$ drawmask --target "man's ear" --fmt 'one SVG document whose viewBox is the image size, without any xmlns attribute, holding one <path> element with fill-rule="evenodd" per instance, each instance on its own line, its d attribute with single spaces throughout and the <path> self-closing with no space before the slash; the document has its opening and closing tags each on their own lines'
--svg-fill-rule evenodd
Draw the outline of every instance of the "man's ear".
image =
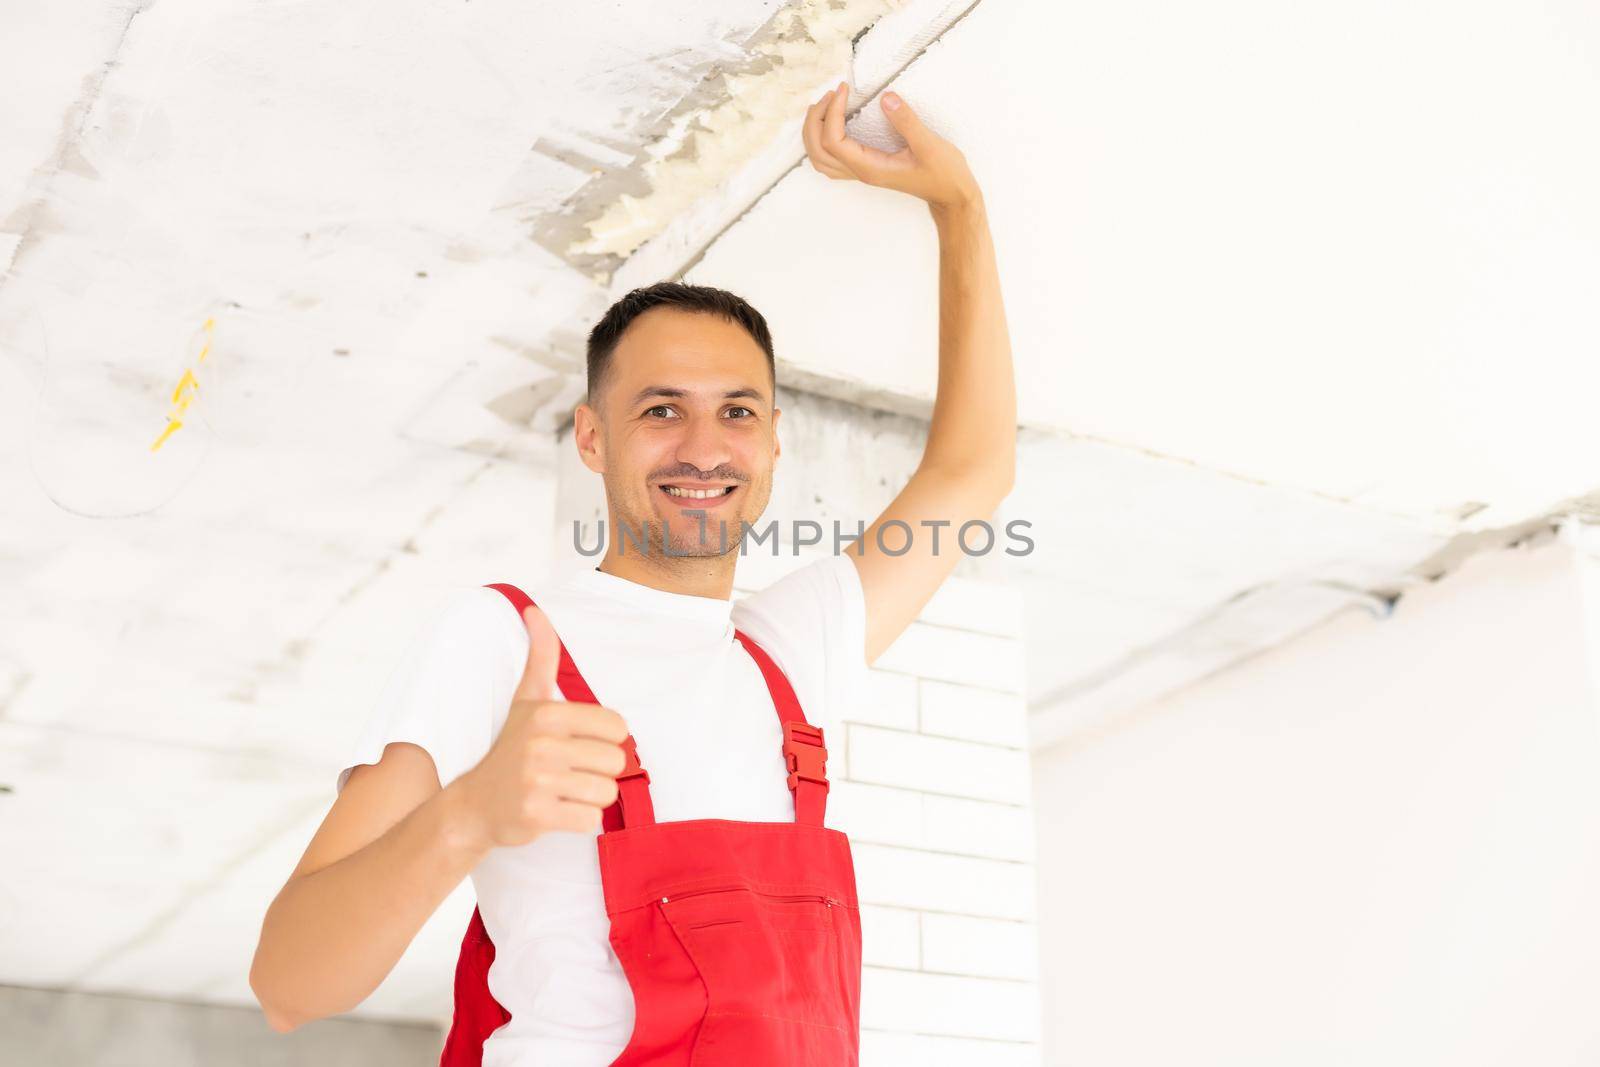
<svg viewBox="0 0 1600 1067">
<path fill-rule="evenodd" d="M 781 415 L 781 409 L 774 407 L 772 411 L 772 422 L 774 441 L 773 457 L 775 462 L 781 453 L 781 442 L 777 432 L 779 419 Z"/>
<path fill-rule="evenodd" d="M 605 461 L 603 443 L 603 436 L 600 431 L 599 417 L 586 401 L 578 405 L 574 410 L 574 441 L 581 460 L 592 472 L 605 474 Z"/>
</svg>

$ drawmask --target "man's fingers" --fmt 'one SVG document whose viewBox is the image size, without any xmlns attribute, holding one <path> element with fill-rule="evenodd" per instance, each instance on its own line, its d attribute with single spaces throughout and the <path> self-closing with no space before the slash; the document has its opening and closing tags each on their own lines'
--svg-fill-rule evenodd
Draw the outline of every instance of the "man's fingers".
<svg viewBox="0 0 1600 1067">
<path fill-rule="evenodd" d="M 835 155 L 864 180 L 877 180 L 890 169 L 911 169 L 915 167 L 915 161 L 910 147 L 891 153 L 847 137 L 834 148 Z"/>
<path fill-rule="evenodd" d="M 572 771 L 549 776 L 549 788 L 560 800 L 605 808 L 615 801 L 618 790 L 615 778 L 582 771 Z"/>
<path fill-rule="evenodd" d="M 835 90 L 824 106 L 820 124 L 820 148 L 834 164 L 855 176 L 849 162 L 839 150 L 847 139 L 844 130 L 844 115 L 848 91 L 842 82 Z"/>
<path fill-rule="evenodd" d="M 561 737 L 589 737 L 619 745 L 628 737 L 628 728 L 622 716 L 613 710 L 599 705 L 573 702 L 545 702 L 534 707 L 534 732 Z"/>
<path fill-rule="evenodd" d="M 907 142 L 907 146 L 892 153 L 861 142 L 848 136 L 844 130 L 842 106 L 838 108 L 837 122 L 831 126 L 824 121 L 823 148 L 840 164 L 861 180 L 870 184 L 893 184 L 893 173 L 915 170 L 918 165 L 917 146 L 919 142 L 925 146 L 932 134 L 914 118 L 906 120 L 915 124 L 915 136 L 906 136 L 913 127 L 897 120 L 895 116 L 910 109 L 902 102 L 898 109 L 884 109 L 895 128 Z"/>
<path fill-rule="evenodd" d="M 820 145 L 821 127 L 821 114 L 825 104 L 826 97 L 812 105 L 808 110 L 802 125 L 802 135 L 808 156 L 814 169 L 827 176 L 835 178 L 847 178 L 851 176 L 832 159 Z"/>
<path fill-rule="evenodd" d="M 521 614 L 529 639 L 529 650 L 523 674 L 514 696 L 514 700 L 553 701 L 562 699 L 556 687 L 560 658 L 560 642 L 553 628 L 544 614 L 537 606 L 531 604 Z"/>
<path fill-rule="evenodd" d="M 827 176 L 837 178 L 853 178 L 821 145 L 822 127 L 822 115 L 835 94 L 826 94 L 809 108 L 802 124 L 802 137 L 809 157 L 814 168 Z"/>
<path fill-rule="evenodd" d="M 580 736 L 570 738 L 566 741 L 563 751 L 566 764 L 572 770 L 584 771 L 594 775 L 614 778 L 625 770 L 626 756 L 618 742 Z"/>
<path fill-rule="evenodd" d="M 603 810 L 601 806 L 563 800 L 557 800 L 552 808 L 549 823 L 549 829 L 581 833 L 590 833 L 600 830 L 603 825 Z"/>
<path fill-rule="evenodd" d="M 820 148 L 834 164 L 846 171 L 849 176 L 870 184 L 885 184 L 891 171 L 915 169 L 916 162 L 911 146 L 892 153 L 862 143 L 847 135 L 844 128 L 844 113 L 847 90 L 840 87 L 826 109 L 820 124 Z"/>
</svg>

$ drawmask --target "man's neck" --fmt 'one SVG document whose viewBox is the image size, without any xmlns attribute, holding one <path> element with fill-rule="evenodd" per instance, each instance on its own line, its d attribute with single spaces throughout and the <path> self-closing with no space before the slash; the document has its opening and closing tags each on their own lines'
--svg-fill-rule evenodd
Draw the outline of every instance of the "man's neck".
<svg viewBox="0 0 1600 1067">
<path fill-rule="evenodd" d="M 635 549 L 625 554 L 618 552 L 615 543 L 610 545 L 596 570 L 661 591 L 726 600 L 732 595 L 736 555 L 696 557 L 662 557 L 654 553 L 644 554 Z"/>
</svg>

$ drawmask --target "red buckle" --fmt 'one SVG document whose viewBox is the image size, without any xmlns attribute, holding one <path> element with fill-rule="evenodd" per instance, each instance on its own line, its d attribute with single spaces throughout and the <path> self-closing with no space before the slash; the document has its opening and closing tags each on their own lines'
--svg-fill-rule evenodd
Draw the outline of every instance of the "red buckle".
<svg viewBox="0 0 1600 1067">
<path fill-rule="evenodd" d="M 791 791 L 797 788 L 798 781 L 803 779 L 820 785 L 827 791 L 828 782 L 825 776 L 826 749 L 821 728 L 801 721 L 785 721 L 783 725 L 784 735 L 783 751 L 789 772 L 787 780 Z"/>
<path fill-rule="evenodd" d="M 647 785 L 650 780 L 648 772 L 643 768 L 638 759 L 636 748 L 632 743 L 623 746 L 625 755 L 625 766 L 623 771 L 615 776 L 618 783 L 635 778 L 642 778 Z"/>
</svg>

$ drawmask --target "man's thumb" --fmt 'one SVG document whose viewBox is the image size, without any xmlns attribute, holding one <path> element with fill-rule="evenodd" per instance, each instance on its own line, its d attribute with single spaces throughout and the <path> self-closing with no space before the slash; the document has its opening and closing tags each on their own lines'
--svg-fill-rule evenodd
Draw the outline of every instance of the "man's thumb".
<svg viewBox="0 0 1600 1067">
<path fill-rule="evenodd" d="M 560 641 L 544 613 L 535 605 L 530 604 L 521 614 L 529 637 L 529 650 L 523 674 L 514 697 L 518 700 L 552 701 L 561 699 L 557 687 L 557 676 L 560 659 Z"/>
<path fill-rule="evenodd" d="M 896 93 L 891 91 L 884 94 L 882 100 L 882 110 L 894 128 L 914 151 L 928 138 L 930 132 L 908 104 Z"/>
</svg>

